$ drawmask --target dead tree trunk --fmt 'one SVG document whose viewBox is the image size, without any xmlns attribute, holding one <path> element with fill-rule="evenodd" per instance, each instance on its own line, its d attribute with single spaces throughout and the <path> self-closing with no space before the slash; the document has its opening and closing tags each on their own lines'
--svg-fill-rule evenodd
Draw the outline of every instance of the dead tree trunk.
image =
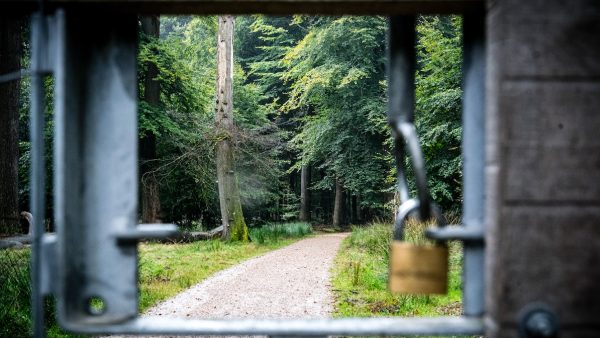
<svg viewBox="0 0 600 338">
<path fill-rule="evenodd" d="M 141 193 L 142 221 L 145 223 L 155 223 L 159 221 L 160 215 L 160 203 L 158 183 L 155 174 L 157 156 L 156 151 L 156 137 L 152 131 L 146 131 L 145 135 L 140 140 L 140 153 L 141 163 L 140 167 L 141 177 Z M 158 75 L 158 69 L 155 63 L 149 62 L 147 65 L 147 70 L 144 81 L 144 99 L 150 106 L 157 107 L 160 105 L 160 84 L 157 79 Z M 160 34 L 160 20 L 158 16 L 146 16 L 141 19 L 143 33 L 149 38 L 158 39 Z"/>
<path fill-rule="evenodd" d="M 217 74 L 217 90 L 215 122 L 219 140 L 216 147 L 216 157 L 219 198 L 223 229 L 222 238 L 228 240 L 247 241 L 249 236 L 242 210 L 239 190 L 235 174 L 232 138 L 234 129 L 233 116 L 233 47 L 234 17 L 230 15 L 218 16 Z"/>
<path fill-rule="evenodd" d="M 12 234 L 20 231 L 18 204 L 18 128 L 20 81 L 16 80 L 10 82 L 0 83 L 0 233 L 7 234 Z M 12 18 L 0 17 L 0 75 L 16 71 L 21 68 L 21 20 Z"/>
<path fill-rule="evenodd" d="M 344 192 L 343 187 L 340 180 L 336 178 L 336 189 L 334 206 L 333 219 L 333 226 L 338 227 L 344 224 L 344 207 L 345 203 Z"/>
<path fill-rule="evenodd" d="M 310 167 L 307 165 L 303 165 L 301 168 L 301 202 L 299 220 L 302 221 L 311 221 L 310 208 L 310 192 L 308 188 L 310 184 Z"/>
</svg>

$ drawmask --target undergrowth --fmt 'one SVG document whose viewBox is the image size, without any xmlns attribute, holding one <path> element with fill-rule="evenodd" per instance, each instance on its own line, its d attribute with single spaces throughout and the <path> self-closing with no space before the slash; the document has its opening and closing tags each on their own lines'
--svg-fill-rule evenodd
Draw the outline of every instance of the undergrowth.
<svg viewBox="0 0 600 338">
<path fill-rule="evenodd" d="M 375 223 L 365 227 L 354 227 L 350 236 L 345 239 L 336 257 L 333 272 L 333 284 L 336 300 L 336 310 L 334 314 L 337 317 L 405 316 L 459 315 L 462 311 L 461 300 L 461 274 L 462 251 L 459 243 L 449 243 L 449 279 L 447 295 L 392 295 L 387 289 L 388 279 L 389 251 L 392 235 L 390 224 Z M 428 241 L 423 235 L 424 224 L 414 221 L 408 221 L 405 232 L 405 239 L 410 242 L 417 243 L 423 243 Z"/>
<path fill-rule="evenodd" d="M 305 236 L 313 232 L 310 224 L 303 222 L 293 222 L 289 223 L 270 223 L 258 228 L 250 228 L 250 238 L 257 243 L 261 244 L 275 242 L 283 238 L 296 238 Z"/>
<path fill-rule="evenodd" d="M 9 249 L 0 250 L 0 305 L 0 324 L 0 337 L 13 337 L 26 336 L 30 335 L 30 327 L 31 323 L 30 314 L 30 300 L 31 294 L 29 273 L 30 274 L 29 264 L 30 250 L 25 248 L 14 249 Z M 10 322 L 10 326 L 5 324 Z"/>
</svg>

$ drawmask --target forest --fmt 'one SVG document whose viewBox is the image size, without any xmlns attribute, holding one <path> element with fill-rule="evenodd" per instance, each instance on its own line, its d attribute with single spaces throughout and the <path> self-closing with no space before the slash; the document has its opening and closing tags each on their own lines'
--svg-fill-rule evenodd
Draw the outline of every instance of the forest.
<svg viewBox="0 0 600 338">
<path fill-rule="evenodd" d="M 218 144 L 225 139 L 230 141 L 235 171 L 245 222 L 251 227 L 271 221 L 299 220 L 338 226 L 391 218 L 396 201 L 392 143 L 386 117 L 386 18 L 352 16 L 332 17 L 295 16 L 279 17 L 257 15 L 236 17 L 233 41 L 233 126 L 225 131 L 214 126 L 218 103 L 216 92 L 218 17 L 148 17 L 139 19 L 138 77 L 139 81 L 140 219 L 144 222 L 173 222 L 188 230 L 208 230 L 220 225 L 216 151 Z M 421 139 L 432 198 L 446 210 L 456 210 L 461 202 L 461 18 L 453 16 L 420 16 L 417 24 L 416 125 Z M 22 80 L 19 93 L 18 148 L 18 177 L 1 185 L 18 184 L 18 210 L 27 210 L 29 197 L 28 84 Z M 47 220 L 52 216 L 52 96 L 48 93 L 47 102 Z M 28 63 L 27 29 L 23 24 L 21 65 Z M 45 83 L 52 94 L 52 79 Z M 9 211 L 4 214 L 14 215 L 16 210 Z"/>
</svg>

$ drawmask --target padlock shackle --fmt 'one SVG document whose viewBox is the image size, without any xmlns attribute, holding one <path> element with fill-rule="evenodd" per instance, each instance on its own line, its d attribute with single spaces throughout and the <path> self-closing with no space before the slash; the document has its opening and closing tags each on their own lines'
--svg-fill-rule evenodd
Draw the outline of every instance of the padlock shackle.
<svg viewBox="0 0 600 338">
<path fill-rule="evenodd" d="M 399 122 L 394 126 L 395 148 L 395 152 L 397 171 L 398 190 L 400 195 L 401 203 L 407 202 L 410 197 L 408 185 L 405 173 L 404 161 L 405 149 L 408 148 L 408 154 L 410 158 L 415 178 L 415 182 L 417 190 L 417 196 L 419 203 L 419 219 L 426 219 L 432 216 L 432 203 L 427 184 L 425 165 L 421 148 L 416 129 L 413 123 L 407 122 Z"/>
<path fill-rule="evenodd" d="M 394 240 L 404 240 L 404 232 L 405 224 L 407 220 L 413 213 L 419 209 L 420 203 L 418 199 L 412 198 L 401 204 L 398 208 L 394 225 L 393 232 L 393 236 Z M 435 203 L 431 203 L 430 207 L 433 215 L 436 221 L 437 227 L 443 227 L 447 225 L 447 222 L 440 209 Z M 426 219 L 419 218 L 420 221 L 425 221 Z"/>
<path fill-rule="evenodd" d="M 417 197 L 420 202 L 419 211 L 421 219 L 429 218 L 431 214 L 430 197 L 427 184 L 424 161 L 414 122 L 415 110 L 415 87 L 416 55 L 416 17 L 412 15 L 403 15 L 389 17 L 387 74 L 388 82 L 388 122 L 391 129 L 395 148 L 394 154 L 397 172 L 397 190 L 402 204 L 411 198 L 405 170 L 405 157 L 407 150 L 411 161 L 416 183 Z"/>
</svg>

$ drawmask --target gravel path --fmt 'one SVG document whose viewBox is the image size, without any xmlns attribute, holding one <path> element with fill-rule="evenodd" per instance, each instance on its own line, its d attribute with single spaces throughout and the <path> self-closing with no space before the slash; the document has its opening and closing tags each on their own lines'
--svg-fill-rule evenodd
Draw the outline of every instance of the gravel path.
<svg viewBox="0 0 600 338">
<path fill-rule="evenodd" d="M 302 240 L 288 246 L 249 260 L 218 273 L 172 298 L 167 300 L 148 310 L 144 316 L 159 316 L 212 319 L 247 318 L 275 319 L 280 318 L 326 318 L 333 310 L 333 301 L 330 289 L 330 277 L 329 272 L 340 243 L 347 234 L 326 234 Z"/>
</svg>

